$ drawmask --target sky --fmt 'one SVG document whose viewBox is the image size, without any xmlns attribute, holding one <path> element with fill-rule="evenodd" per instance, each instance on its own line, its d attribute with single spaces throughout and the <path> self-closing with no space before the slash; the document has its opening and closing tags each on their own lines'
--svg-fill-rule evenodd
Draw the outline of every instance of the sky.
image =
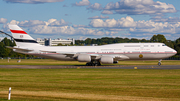
<svg viewBox="0 0 180 101">
<path fill-rule="evenodd" d="M 34 38 L 53 38 L 51 39 L 60 38 L 65 39 L 69 38 L 80 39 L 93 38 L 112 37 L 131 38 L 146 39 L 150 39 L 153 35 L 162 34 L 169 40 L 174 40 L 180 37 L 180 5 L 180 0 L 0 0 L 0 30 L 5 32 L 10 33 L 8 26 L 10 24 L 14 24 L 18 25 L 22 28 Z"/>
</svg>

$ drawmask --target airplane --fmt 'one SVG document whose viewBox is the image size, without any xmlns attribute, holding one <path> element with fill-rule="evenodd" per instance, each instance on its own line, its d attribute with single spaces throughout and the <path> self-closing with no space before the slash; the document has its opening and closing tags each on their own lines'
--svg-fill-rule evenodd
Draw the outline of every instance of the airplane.
<svg viewBox="0 0 180 101">
<path fill-rule="evenodd" d="M 161 65 L 161 61 L 162 59 L 170 57 L 176 54 L 177 52 L 173 49 L 167 46 L 163 43 L 120 43 L 104 45 L 96 46 L 44 46 L 37 43 L 31 36 L 26 33 L 23 29 L 16 25 L 9 25 L 10 30 L 12 34 L 14 40 L 17 46 L 11 47 L 6 47 L 14 50 L 13 51 L 20 53 L 37 56 L 47 58 L 58 60 L 72 61 L 87 62 L 86 65 L 89 66 L 99 66 L 102 64 L 111 64 L 118 63 L 118 61 L 125 60 L 159 60 L 158 64 L 159 66 Z"/>
</svg>

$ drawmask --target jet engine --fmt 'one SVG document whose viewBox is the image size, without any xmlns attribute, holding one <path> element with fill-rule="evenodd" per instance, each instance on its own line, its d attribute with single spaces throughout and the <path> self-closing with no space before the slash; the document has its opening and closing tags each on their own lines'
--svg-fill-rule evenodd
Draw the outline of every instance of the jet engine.
<svg viewBox="0 0 180 101">
<path fill-rule="evenodd" d="M 91 56 L 86 54 L 80 54 L 79 56 L 78 54 L 77 60 L 80 62 L 91 62 Z"/>
<path fill-rule="evenodd" d="M 114 62 L 113 63 L 113 58 L 109 56 L 103 56 L 102 58 L 101 56 L 100 62 L 103 64 L 113 64 Z"/>
</svg>

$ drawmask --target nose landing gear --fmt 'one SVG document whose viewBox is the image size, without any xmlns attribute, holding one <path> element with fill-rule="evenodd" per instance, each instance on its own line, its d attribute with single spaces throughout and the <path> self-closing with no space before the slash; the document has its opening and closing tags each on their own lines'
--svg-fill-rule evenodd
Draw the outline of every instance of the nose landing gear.
<svg viewBox="0 0 180 101">
<path fill-rule="evenodd" d="M 162 59 L 160 59 L 158 63 L 159 66 L 161 66 L 161 63 Z"/>
</svg>

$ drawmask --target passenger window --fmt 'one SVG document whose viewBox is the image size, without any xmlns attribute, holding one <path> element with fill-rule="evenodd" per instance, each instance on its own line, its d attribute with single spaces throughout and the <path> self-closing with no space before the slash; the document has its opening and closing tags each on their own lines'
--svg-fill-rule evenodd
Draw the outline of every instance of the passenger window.
<svg viewBox="0 0 180 101">
<path fill-rule="evenodd" d="M 166 46 L 164 43 L 162 46 Z"/>
</svg>

